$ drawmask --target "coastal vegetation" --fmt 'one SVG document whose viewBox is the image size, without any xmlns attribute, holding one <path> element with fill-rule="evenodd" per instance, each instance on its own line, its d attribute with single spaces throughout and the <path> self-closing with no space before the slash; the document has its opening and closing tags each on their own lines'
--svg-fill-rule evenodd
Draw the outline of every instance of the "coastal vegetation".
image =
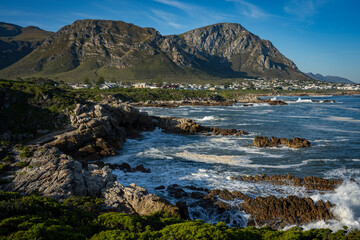
<svg viewBox="0 0 360 240">
<path fill-rule="evenodd" d="M 240 228 L 231 228 L 220 222 L 214 225 L 198 220 L 184 220 L 164 212 L 157 212 L 149 216 L 141 216 L 115 212 L 103 212 L 101 208 L 102 203 L 101 199 L 95 199 L 87 197 L 71 197 L 61 202 L 51 198 L 33 195 L 25 196 L 12 192 L 0 192 L 0 239 L 7 239 L 128 239 L 265 239 L 359 239 L 360 231 L 343 229 L 336 232 L 326 229 L 313 229 L 305 231 L 297 226 L 285 231 L 280 231 L 265 227 L 261 228 L 250 227 Z"/>
</svg>

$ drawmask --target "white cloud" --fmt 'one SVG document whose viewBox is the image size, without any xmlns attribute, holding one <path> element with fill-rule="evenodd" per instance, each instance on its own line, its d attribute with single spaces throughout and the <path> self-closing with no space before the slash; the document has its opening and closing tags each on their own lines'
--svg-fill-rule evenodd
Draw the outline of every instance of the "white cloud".
<svg viewBox="0 0 360 240">
<path fill-rule="evenodd" d="M 312 16 L 316 14 L 318 10 L 318 8 L 325 4 L 328 1 L 324 0 L 290 0 L 284 7 L 284 11 L 289 14 L 294 15 L 300 18 L 300 19 L 304 19 L 308 17 Z"/>
<path fill-rule="evenodd" d="M 161 24 L 166 24 L 172 27 L 180 29 L 186 27 L 176 22 L 176 16 L 167 12 L 161 11 L 162 10 L 151 9 L 151 12 L 156 15 L 156 19 L 154 16 L 152 19 L 157 22 Z"/>
<path fill-rule="evenodd" d="M 238 6 L 241 10 L 241 13 L 246 16 L 248 17 L 255 18 L 261 18 L 270 17 L 271 15 L 267 13 L 263 10 L 257 6 L 253 4 L 243 0 L 225 0 L 228 2 L 233 2 L 238 5 Z"/>
<path fill-rule="evenodd" d="M 182 3 L 178 1 L 170 0 L 153 0 L 153 1 L 161 3 L 169 6 L 174 7 L 186 12 L 187 14 L 191 13 L 196 9 L 199 7 L 194 5 Z"/>
</svg>

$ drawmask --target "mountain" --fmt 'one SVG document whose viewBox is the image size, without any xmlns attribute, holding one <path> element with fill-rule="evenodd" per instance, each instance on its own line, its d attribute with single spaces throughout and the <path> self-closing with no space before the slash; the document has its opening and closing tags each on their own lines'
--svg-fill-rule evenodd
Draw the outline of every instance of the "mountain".
<svg viewBox="0 0 360 240">
<path fill-rule="evenodd" d="M 0 70 L 16 62 L 33 51 L 36 48 L 47 38 L 54 33 L 45 31 L 33 26 L 25 27 L 24 28 L 17 25 L 1 22 L 0 23 Z"/>
<path fill-rule="evenodd" d="M 0 72 L 0 77 L 7 78 L 35 76 L 75 81 L 82 81 L 86 78 L 94 79 L 101 75 L 107 80 L 179 79 L 198 79 L 244 77 L 270 77 L 300 79 L 310 79 L 300 71 L 295 64 L 284 56 L 274 47 L 270 41 L 264 40 L 246 30 L 240 24 L 230 23 L 222 23 L 200 28 L 178 35 L 163 36 L 156 30 L 152 28 L 143 28 L 120 21 L 98 20 L 78 20 L 72 24 L 64 27 L 49 38 L 38 48 L 18 62 Z"/>
<path fill-rule="evenodd" d="M 341 83 L 354 84 L 351 80 L 344 78 L 336 76 L 324 76 L 320 74 L 314 74 L 310 72 L 311 73 L 305 73 L 308 77 L 313 78 L 313 79 L 325 82 Z"/>
</svg>

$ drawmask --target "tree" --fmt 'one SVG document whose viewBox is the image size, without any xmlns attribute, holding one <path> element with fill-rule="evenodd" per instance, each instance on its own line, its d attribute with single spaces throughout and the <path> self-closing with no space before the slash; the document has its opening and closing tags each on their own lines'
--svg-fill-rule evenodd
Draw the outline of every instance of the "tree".
<svg viewBox="0 0 360 240">
<path fill-rule="evenodd" d="M 84 80 L 84 83 L 88 85 L 90 84 L 90 81 L 88 77 L 87 76 Z"/>
<path fill-rule="evenodd" d="M 105 80 L 103 76 L 99 76 L 97 80 L 96 81 L 96 85 L 98 86 L 105 83 Z"/>
<path fill-rule="evenodd" d="M 158 87 L 162 87 L 163 85 L 163 80 L 162 75 L 159 74 L 156 81 L 156 86 Z"/>
</svg>

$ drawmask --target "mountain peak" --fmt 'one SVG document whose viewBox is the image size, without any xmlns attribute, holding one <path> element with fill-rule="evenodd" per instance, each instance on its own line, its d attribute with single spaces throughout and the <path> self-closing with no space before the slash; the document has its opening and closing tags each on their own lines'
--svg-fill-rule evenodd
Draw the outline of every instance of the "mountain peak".
<svg viewBox="0 0 360 240">
<path fill-rule="evenodd" d="M 235 23 L 219 23 L 192 30 L 180 35 L 163 36 L 153 28 L 143 28 L 130 23 L 119 21 L 92 19 L 76 20 L 73 24 L 64 27 L 46 41 L 36 50 L 20 61 L 9 68 L 2 70 L 0 74 L 5 77 L 14 76 L 29 76 L 33 75 L 51 77 L 57 77 L 63 79 L 77 79 L 82 80 L 86 77 L 93 78 L 101 75 L 110 80 L 155 79 L 160 75 L 169 79 L 176 78 L 200 78 L 204 79 L 224 77 L 276 77 L 280 78 L 309 79 L 299 71 L 293 62 L 284 56 L 268 41 L 260 39 L 257 35 L 252 34 L 239 24 Z"/>
</svg>

